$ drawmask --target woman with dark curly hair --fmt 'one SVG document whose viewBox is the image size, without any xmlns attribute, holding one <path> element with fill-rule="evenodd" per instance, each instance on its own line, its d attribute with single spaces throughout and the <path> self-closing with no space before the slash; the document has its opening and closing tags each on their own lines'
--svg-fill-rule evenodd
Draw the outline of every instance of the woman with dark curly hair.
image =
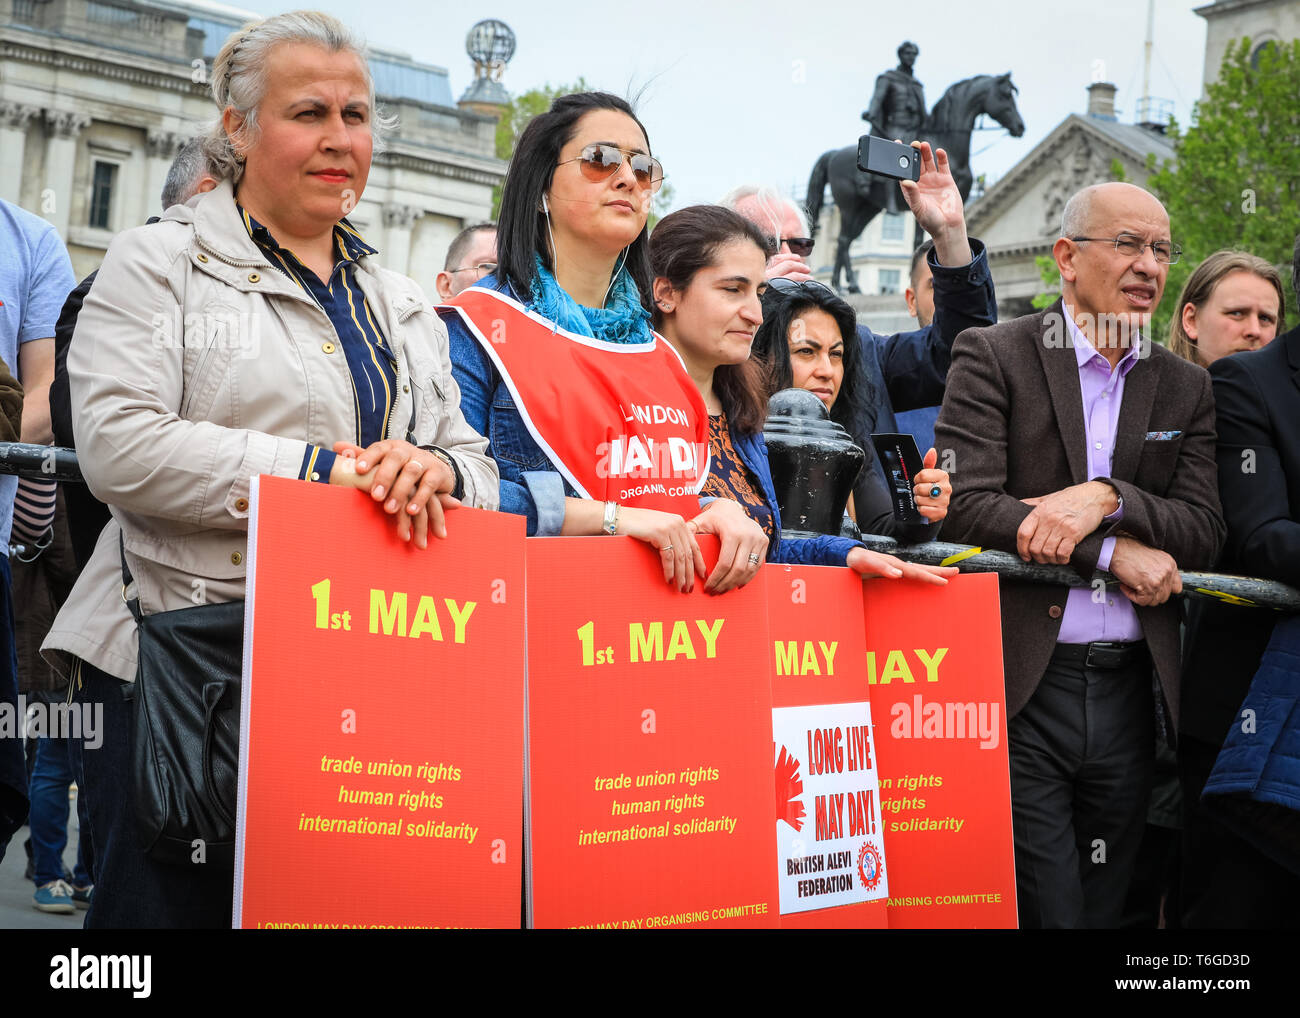
<svg viewBox="0 0 1300 1018">
<path fill-rule="evenodd" d="M 916 474 L 916 505 L 929 524 L 900 523 L 893 514 L 893 500 L 878 469 L 870 436 L 873 430 L 871 407 L 877 404 L 871 384 L 861 364 L 861 347 L 856 336 L 856 317 L 851 307 L 820 282 L 773 279 L 763 297 L 763 324 L 754 339 L 754 354 L 767 368 L 769 394 L 787 388 L 801 388 L 812 392 L 824 402 L 832 420 L 841 425 L 866 452 L 867 461 L 850 497 L 849 514 L 862 532 L 894 537 L 907 544 L 934 540 L 947 511 L 951 490 L 948 473 L 935 468 L 938 453 L 932 448 L 924 456 L 924 469 Z"/>
</svg>

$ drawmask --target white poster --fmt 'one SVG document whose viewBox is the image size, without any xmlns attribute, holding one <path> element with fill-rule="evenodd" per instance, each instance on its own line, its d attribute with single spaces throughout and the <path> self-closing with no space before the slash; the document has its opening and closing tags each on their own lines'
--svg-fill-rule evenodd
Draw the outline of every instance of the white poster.
<svg viewBox="0 0 1300 1018">
<path fill-rule="evenodd" d="M 870 704 L 853 703 L 777 708 L 773 710 L 776 776 L 778 858 L 781 914 L 788 914 L 887 898 L 888 887 Z"/>
</svg>

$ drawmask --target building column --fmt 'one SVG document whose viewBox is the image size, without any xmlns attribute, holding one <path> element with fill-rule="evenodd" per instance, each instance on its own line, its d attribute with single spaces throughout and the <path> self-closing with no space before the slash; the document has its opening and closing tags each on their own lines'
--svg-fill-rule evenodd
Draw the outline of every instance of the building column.
<svg viewBox="0 0 1300 1018">
<path fill-rule="evenodd" d="M 41 211 L 55 227 L 60 237 L 67 243 L 76 163 L 77 135 L 90 124 L 91 118 L 84 114 L 47 109 L 43 112 L 47 130 L 46 151 L 46 175 L 41 201 Z"/>
<path fill-rule="evenodd" d="M 414 206 L 390 203 L 383 206 L 383 222 L 386 229 L 385 247 L 380 252 L 380 259 L 385 268 L 407 275 L 409 269 L 413 224 L 425 213 Z"/>
<path fill-rule="evenodd" d="M 40 112 L 38 107 L 12 102 L 0 103 L 0 198 L 14 204 L 19 204 L 22 181 L 27 124 L 31 118 Z"/>
<path fill-rule="evenodd" d="M 147 170 L 145 177 L 145 192 L 143 196 L 143 206 L 146 218 L 158 215 L 161 208 L 161 194 L 167 175 L 172 163 L 187 139 L 177 132 L 149 129 L 146 136 Z"/>
</svg>

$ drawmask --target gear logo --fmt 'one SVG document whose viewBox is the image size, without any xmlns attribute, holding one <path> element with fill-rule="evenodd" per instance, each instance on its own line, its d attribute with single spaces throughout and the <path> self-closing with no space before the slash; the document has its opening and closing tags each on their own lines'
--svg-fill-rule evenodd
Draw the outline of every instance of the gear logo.
<svg viewBox="0 0 1300 1018">
<path fill-rule="evenodd" d="M 879 851 L 872 841 L 868 840 L 862 846 L 858 856 L 858 875 L 863 887 L 868 891 L 872 891 L 879 885 L 883 875 L 883 863 Z"/>
</svg>

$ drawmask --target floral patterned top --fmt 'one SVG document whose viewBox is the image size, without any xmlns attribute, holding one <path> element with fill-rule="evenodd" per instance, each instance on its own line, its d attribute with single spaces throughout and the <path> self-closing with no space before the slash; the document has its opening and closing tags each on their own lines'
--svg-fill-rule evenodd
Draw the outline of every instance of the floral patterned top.
<svg viewBox="0 0 1300 1018">
<path fill-rule="evenodd" d="M 775 535 L 773 515 L 761 492 L 760 486 L 747 469 L 732 443 L 725 412 L 709 417 L 710 473 L 701 491 L 700 495 L 731 499 L 738 502 L 763 530 L 769 541 L 773 542 Z"/>
</svg>

